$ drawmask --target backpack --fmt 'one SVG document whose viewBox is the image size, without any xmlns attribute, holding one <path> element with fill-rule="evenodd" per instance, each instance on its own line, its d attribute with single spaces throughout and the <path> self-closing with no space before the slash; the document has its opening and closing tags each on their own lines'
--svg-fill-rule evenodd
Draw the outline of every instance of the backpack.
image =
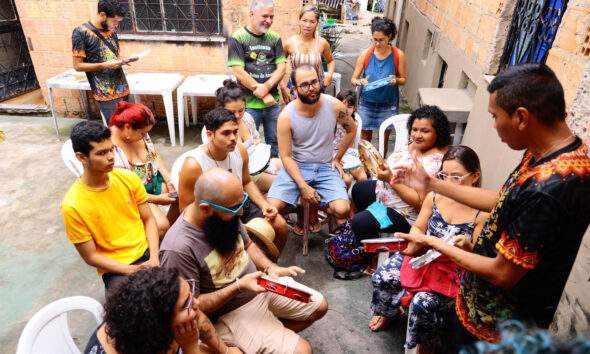
<svg viewBox="0 0 590 354">
<path fill-rule="evenodd" d="M 399 57 L 398 48 L 394 46 L 392 46 L 393 54 L 394 58 L 395 76 L 398 77 L 399 75 Z M 375 46 L 372 46 L 365 56 L 363 63 L 363 74 L 366 69 L 370 60 L 370 59 L 373 54 L 375 50 Z M 359 76 L 363 76 L 362 74 Z"/>
<path fill-rule="evenodd" d="M 338 226 L 338 228 L 331 238 L 325 240 L 325 256 L 328 262 L 335 268 L 340 270 L 357 271 L 364 269 L 368 264 L 369 258 L 364 252 L 360 241 L 358 241 L 353 232 L 349 221 L 346 222 Z"/>
</svg>

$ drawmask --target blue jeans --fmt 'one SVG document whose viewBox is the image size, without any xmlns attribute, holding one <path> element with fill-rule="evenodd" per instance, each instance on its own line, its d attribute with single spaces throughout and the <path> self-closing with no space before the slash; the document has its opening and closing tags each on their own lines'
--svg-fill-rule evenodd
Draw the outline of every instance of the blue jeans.
<svg viewBox="0 0 590 354">
<path fill-rule="evenodd" d="M 277 128 L 277 121 L 279 114 L 281 110 L 279 104 L 275 104 L 275 105 L 261 109 L 247 108 L 246 111 L 253 117 L 256 124 L 256 128 L 259 129 L 261 123 L 263 124 L 265 143 L 271 146 L 271 157 L 278 157 Z"/>
</svg>

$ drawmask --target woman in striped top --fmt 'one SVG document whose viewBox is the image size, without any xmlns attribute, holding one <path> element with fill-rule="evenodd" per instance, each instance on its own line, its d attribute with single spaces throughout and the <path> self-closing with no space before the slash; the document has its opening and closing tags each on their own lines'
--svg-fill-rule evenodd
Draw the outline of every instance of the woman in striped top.
<svg viewBox="0 0 590 354">
<path fill-rule="evenodd" d="M 289 37 L 284 45 L 284 49 L 285 55 L 289 57 L 290 67 L 292 70 L 304 64 L 308 64 L 316 68 L 322 83 L 322 89 L 330 85 L 332 81 L 332 77 L 335 70 L 335 63 L 329 43 L 323 38 L 319 36 L 318 29 L 320 14 L 318 7 L 314 5 L 306 5 L 301 11 L 299 17 L 300 21 L 299 24 L 300 30 L 299 34 Z M 286 104 L 297 96 L 293 87 L 290 83 L 281 82 L 280 90 Z M 326 62 L 328 70 L 325 76 L 322 65 L 322 56 Z"/>
</svg>

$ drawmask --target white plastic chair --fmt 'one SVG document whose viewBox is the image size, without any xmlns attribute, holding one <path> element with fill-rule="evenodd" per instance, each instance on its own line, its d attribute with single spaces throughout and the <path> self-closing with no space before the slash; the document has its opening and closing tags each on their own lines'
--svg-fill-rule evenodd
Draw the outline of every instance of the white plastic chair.
<svg viewBox="0 0 590 354">
<path fill-rule="evenodd" d="M 357 129 L 355 139 L 353 142 L 352 147 L 356 149 L 360 143 L 362 130 L 362 125 L 363 125 L 361 116 L 357 113 L 355 111 L 354 116 L 356 117 L 354 117 L 357 124 Z"/>
<path fill-rule="evenodd" d="M 67 139 L 62 146 L 61 153 L 62 158 L 66 166 L 76 177 L 80 177 L 83 172 L 83 166 L 81 162 L 77 159 L 73 150 L 71 139 Z"/>
<path fill-rule="evenodd" d="M 207 131 L 205 126 L 204 125 L 201 132 L 201 136 L 202 144 L 204 144 L 208 143 Z"/>
<path fill-rule="evenodd" d="M 74 296 L 58 300 L 47 305 L 37 312 L 27 323 L 19 339 L 17 347 L 16 354 L 43 354 L 47 353 L 76 354 L 81 354 L 73 340 L 70 333 L 68 325 L 67 312 L 75 310 L 85 310 L 91 312 L 97 323 L 97 325 L 101 323 L 103 318 L 103 307 L 99 302 L 92 298 L 84 296 Z"/>
<path fill-rule="evenodd" d="M 409 133 L 407 129 L 407 122 L 410 115 L 408 114 L 399 114 L 391 117 L 387 119 L 380 125 L 379 130 L 379 152 L 385 159 L 388 157 L 384 156 L 385 150 L 385 144 L 387 143 L 384 138 L 385 132 L 390 125 L 394 125 L 395 135 L 395 139 L 394 152 L 401 150 L 405 146 L 407 146 Z"/>
<path fill-rule="evenodd" d="M 170 171 L 172 183 L 177 191 L 179 190 L 179 174 L 185 159 L 189 156 L 191 156 L 194 154 L 193 149 L 185 152 L 178 157 L 174 162 L 172 166 Z"/>
</svg>

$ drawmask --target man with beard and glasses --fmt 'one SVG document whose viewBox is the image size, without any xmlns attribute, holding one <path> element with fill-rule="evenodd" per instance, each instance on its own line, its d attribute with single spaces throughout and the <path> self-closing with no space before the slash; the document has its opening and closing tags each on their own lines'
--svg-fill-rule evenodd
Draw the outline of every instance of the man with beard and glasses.
<svg viewBox="0 0 590 354">
<path fill-rule="evenodd" d="M 85 72 L 91 87 L 92 94 L 98 105 L 101 114 L 108 124 L 119 100 L 127 100 L 129 89 L 124 73 L 121 67 L 130 61 L 119 57 L 119 41 L 116 33 L 119 25 L 123 20 L 126 13 L 117 0 L 98 0 L 98 13 L 89 21 L 75 28 L 72 34 L 73 68 L 77 71 Z"/>
<path fill-rule="evenodd" d="M 265 142 L 271 146 L 271 157 L 278 157 L 277 132 L 277 118 L 280 113 L 278 84 L 285 74 L 286 58 L 283 52 L 283 47 L 281 39 L 278 33 L 269 30 L 273 22 L 274 14 L 273 0 L 252 0 L 250 8 L 250 20 L 248 25 L 234 32 L 228 40 L 228 65 L 243 88 L 245 93 L 247 112 L 252 115 L 258 129 L 262 121 L 264 129 Z"/>
<path fill-rule="evenodd" d="M 245 223 L 256 217 L 264 217 L 272 224 L 276 236 L 274 242 L 280 253 L 286 243 L 288 232 L 288 226 L 283 217 L 279 215 L 277 209 L 268 202 L 249 175 L 249 159 L 247 151 L 242 144 L 238 144 L 238 126 L 237 119 L 232 112 L 219 106 L 206 115 L 204 123 L 209 141 L 186 153 L 184 161 L 178 161 L 173 164 L 171 175 L 179 194 L 179 206 L 181 211 L 194 201 L 194 191 L 195 183 L 204 172 L 216 167 L 225 169 L 236 176 L 242 182 L 243 188 L 250 196 L 244 207 L 244 211 L 239 218 Z"/>
<path fill-rule="evenodd" d="M 130 274 L 141 268 L 158 266 L 159 239 L 157 225 L 147 202 L 148 196 L 141 180 L 132 172 L 121 169 L 113 169 L 115 160 L 114 146 L 111 140 L 111 133 L 108 128 L 97 122 L 81 122 L 74 126 L 71 133 L 72 146 L 77 158 L 83 164 L 83 173 L 71 186 L 63 199 L 61 207 L 67 236 L 85 262 L 89 265 L 96 267 L 98 273 L 102 278 L 108 294 Z"/>
<path fill-rule="evenodd" d="M 239 219 L 249 195 L 243 191 L 241 180 L 222 168 L 213 168 L 201 175 L 195 186 L 195 201 L 186 207 L 181 215 L 167 233 L 161 245 L 160 258 L 163 267 L 177 268 L 181 276 L 195 280 L 200 309 L 211 318 L 219 335 L 224 342 L 238 347 L 246 353 L 270 352 L 277 353 L 311 353 L 312 349 L 308 342 L 295 333 L 305 329 L 325 314 L 328 308 L 327 302 L 319 292 L 313 291 L 311 303 L 304 303 L 268 292 L 257 284 L 257 279 L 265 273 L 274 278 L 299 275 L 305 271 L 297 266 L 282 267 L 270 261 L 250 239 Z"/>
<path fill-rule="evenodd" d="M 288 204 L 295 205 L 300 198 L 314 205 L 327 205 L 327 211 L 339 219 L 345 219 L 349 216 L 350 205 L 345 185 L 341 177 L 343 172 L 341 159 L 353 141 L 356 129 L 356 124 L 343 103 L 329 95 L 320 93 L 320 83 L 316 69 L 309 65 L 302 65 L 294 70 L 291 75 L 291 80 L 297 91 L 297 99 L 289 103 L 281 113 L 278 120 L 278 139 L 280 155 L 284 168 L 280 170 L 268 193 L 269 202 L 280 211 Z M 333 159 L 333 144 L 337 122 L 347 131 L 336 154 Z"/>
</svg>

